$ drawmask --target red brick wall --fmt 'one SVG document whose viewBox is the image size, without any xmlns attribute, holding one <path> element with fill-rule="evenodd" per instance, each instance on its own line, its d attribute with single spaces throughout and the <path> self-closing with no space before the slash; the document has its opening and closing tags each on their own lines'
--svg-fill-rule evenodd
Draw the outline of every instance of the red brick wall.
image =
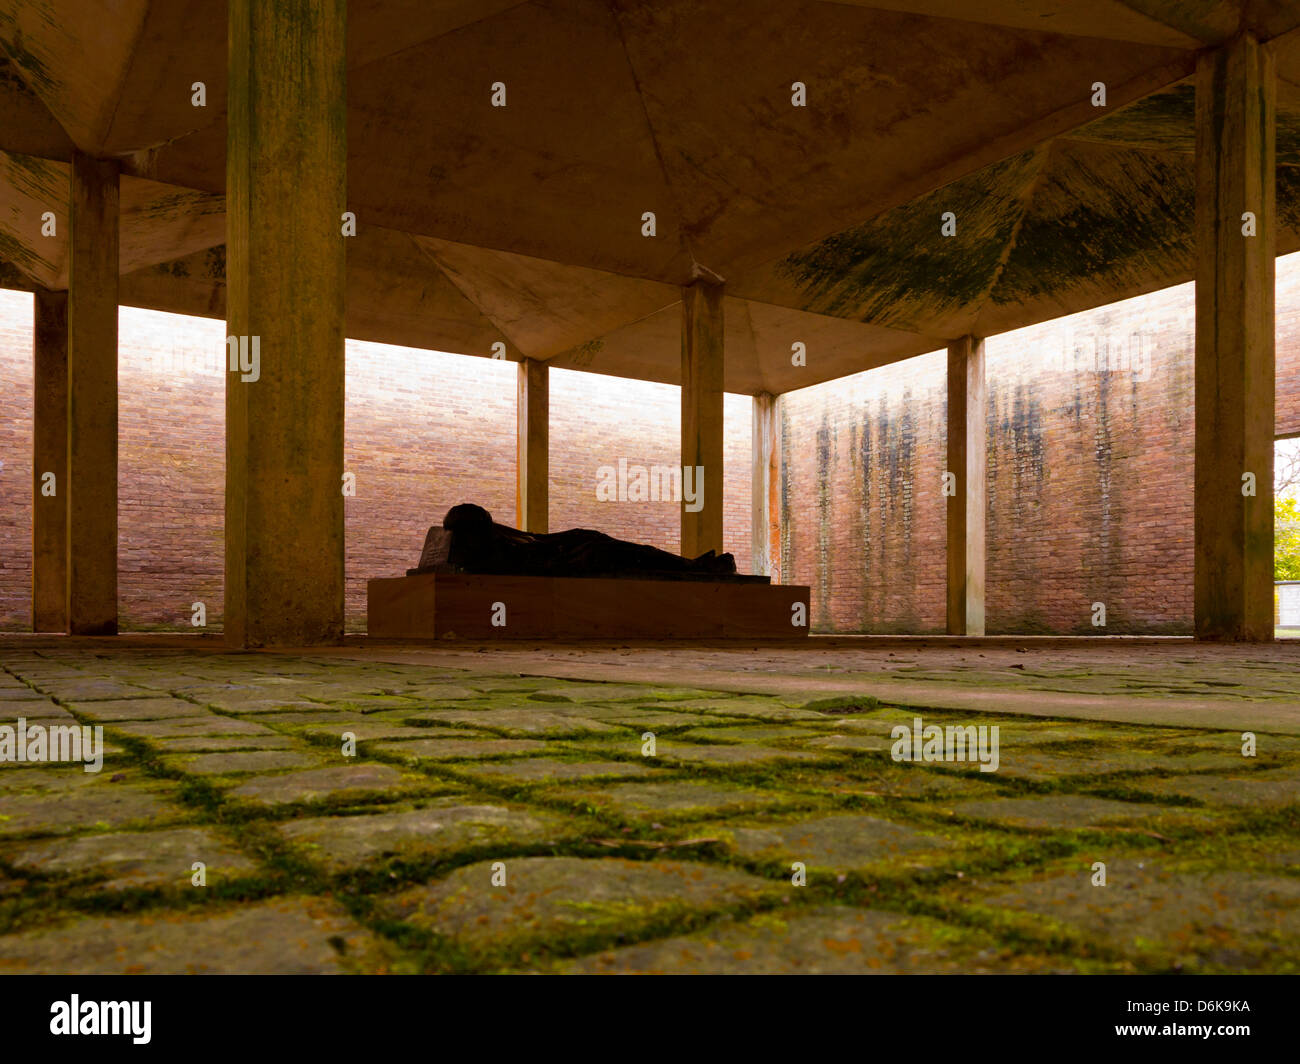
<svg viewBox="0 0 1300 1064">
<path fill-rule="evenodd" d="M 1277 372 L 1276 431 L 1278 435 L 1300 435 L 1300 253 L 1277 259 L 1276 308 L 1276 368 Z"/>
<path fill-rule="evenodd" d="M 344 469 L 356 475 L 356 495 L 346 499 L 346 611 L 349 630 L 364 630 L 366 578 L 399 574 L 417 562 L 425 531 L 458 501 L 478 501 L 504 523 L 515 523 L 515 364 L 349 340 Z M 123 308 L 120 315 L 119 410 L 119 607 L 122 629 L 189 628 L 192 602 L 205 603 L 209 629 L 221 624 L 224 545 L 224 322 Z M 678 509 L 672 503 L 596 502 L 596 467 L 622 457 L 645 464 L 678 463 L 679 393 L 675 387 L 555 370 L 551 387 L 551 528 L 586 525 L 676 550 Z M 0 629 L 30 629 L 32 297 L 0 290 L 0 492 Z M 747 397 L 727 396 L 726 543 L 746 570 L 750 561 L 749 467 L 750 405 Z"/>
<path fill-rule="evenodd" d="M 32 471 L 32 424 L 33 386 L 32 352 L 33 334 L 33 297 L 27 293 L 0 289 L 0 629 L 31 628 Z"/>
<path fill-rule="evenodd" d="M 988 340 L 986 348 L 989 386 L 988 630 L 1091 632 L 1091 603 L 1106 603 L 1108 632 L 1188 631 L 1191 618 L 1192 288 L 1184 286 Z M 839 631 L 941 631 L 944 623 L 944 507 L 945 355 L 940 352 L 783 397 L 786 580 L 813 586 L 815 628 Z M 364 580 L 413 565 L 426 528 L 457 501 L 478 500 L 500 520 L 514 521 L 514 364 L 349 341 L 345 468 L 357 476 L 357 496 L 347 500 L 347 614 L 351 630 L 364 625 Z M 188 627 L 191 602 L 204 601 L 212 628 L 221 623 L 224 323 L 123 308 L 120 321 L 120 608 L 123 628 Z M 551 379 L 551 528 L 587 526 L 677 549 L 677 505 L 669 502 L 600 502 L 595 492 L 600 465 L 677 465 L 679 396 L 673 387 L 556 370 Z M 0 628 L 29 628 L 31 509 L 31 296 L 0 292 Z M 726 397 L 725 544 L 745 569 L 750 565 L 750 401 Z M 1300 255 L 1278 260 L 1278 433 L 1300 433 Z M 1136 349 L 1139 362 L 1097 372 L 1097 345 L 1117 363 Z"/>
<path fill-rule="evenodd" d="M 783 442 L 783 572 L 786 582 L 808 584 L 812 589 L 812 625 L 816 630 L 891 632 L 942 632 L 945 619 L 945 505 L 940 491 L 945 459 L 945 352 L 922 356 L 845 379 L 785 394 L 781 402 Z"/>
<path fill-rule="evenodd" d="M 612 378 L 556 369 L 550 374 L 550 528 L 592 527 L 623 538 L 634 538 L 676 553 L 680 544 L 680 506 L 674 501 L 602 501 L 597 498 L 598 471 L 603 465 L 617 469 L 620 458 L 630 467 L 680 466 L 680 391 L 676 386 Z M 752 403 L 748 396 L 724 396 L 724 549 L 734 553 L 741 571 L 749 571 L 751 559 L 751 473 Z"/>
<path fill-rule="evenodd" d="M 1188 632 L 1192 621 L 1192 507 L 1193 457 L 1192 288 L 1190 284 L 987 340 L 986 348 L 989 401 L 986 614 L 989 632 Z M 1106 605 L 1105 629 L 1092 626 L 1092 604 Z"/>
<path fill-rule="evenodd" d="M 209 628 L 220 627 L 224 576 L 224 396 L 225 322 L 175 316 L 125 307 L 119 311 L 119 625 L 125 630 L 189 627 L 192 602 L 204 602 Z"/>
<path fill-rule="evenodd" d="M 988 394 L 987 624 L 989 632 L 1101 632 L 1091 624 L 1093 602 L 1106 604 L 1106 633 L 1189 632 L 1192 618 L 1193 288 L 1190 284 L 990 339 L 986 343 Z M 814 627 L 834 631 L 943 631 L 945 578 L 944 505 L 937 489 L 945 462 L 946 355 L 939 352 L 784 396 L 785 472 L 783 554 L 787 579 L 812 585 Z M 1277 260 L 1277 432 L 1300 432 L 1300 254 Z"/>
</svg>

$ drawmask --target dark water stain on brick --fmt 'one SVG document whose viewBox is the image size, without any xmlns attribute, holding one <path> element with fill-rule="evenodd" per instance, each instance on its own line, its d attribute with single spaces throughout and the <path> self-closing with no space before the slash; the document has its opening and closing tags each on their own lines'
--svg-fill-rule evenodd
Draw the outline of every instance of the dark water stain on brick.
<svg viewBox="0 0 1300 1064">
<path fill-rule="evenodd" d="M 1038 632 L 1051 630 L 1039 611 L 1035 586 L 1039 578 L 1036 563 L 1017 552 L 1014 544 L 1035 541 L 1050 534 L 1042 504 L 1047 477 L 1043 413 L 1037 387 L 1019 378 L 1009 385 L 994 379 L 989 386 L 986 527 L 987 542 L 1003 545 L 1004 549 L 991 557 L 987 582 L 1023 587 L 1025 592 L 1014 595 L 1016 606 L 1012 613 L 990 610 L 989 628 L 997 631 Z"/>
<path fill-rule="evenodd" d="M 823 411 L 822 419 L 816 435 L 817 468 L 820 474 L 817 484 L 817 512 L 818 516 L 817 559 L 818 589 L 816 613 L 818 626 L 832 627 L 830 607 L 831 584 L 830 579 L 833 513 L 832 508 L 832 484 L 835 478 L 834 457 L 834 432 L 827 413 Z"/>
<path fill-rule="evenodd" d="M 782 446 L 779 450 L 780 476 L 779 492 L 781 573 L 783 582 L 792 583 L 794 558 L 793 537 L 795 529 L 794 511 L 791 505 L 792 478 L 793 472 L 790 464 L 791 446 Z M 786 403 L 777 403 L 781 422 L 781 440 L 791 440 L 792 426 Z"/>
</svg>

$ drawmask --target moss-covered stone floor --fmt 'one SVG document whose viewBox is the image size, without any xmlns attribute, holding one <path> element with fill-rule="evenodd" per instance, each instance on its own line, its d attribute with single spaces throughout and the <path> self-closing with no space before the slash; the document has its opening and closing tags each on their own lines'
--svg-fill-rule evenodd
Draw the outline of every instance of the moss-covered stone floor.
<svg viewBox="0 0 1300 1064">
<path fill-rule="evenodd" d="M 1294 972 L 1300 970 L 1300 745 L 1286 659 L 1270 669 L 1193 667 L 1181 680 L 1234 683 L 1240 709 L 1219 727 L 1076 719 L 1040 713 L 901 707 L 875 695 L 757 681 L 746 693 L 710 685 L 708 668 L 644 670 L 638 683 L 527 674 L 493 653 L 425 654 L 246 654 L 148 647 L 126 651 L 14 644 L 0 652 L 0 722 L 102 724 L 108 749 L 100 773 L 65 764 L 0 763 L 0 972 Z M 891 728 L 920 716 L 926 724 L 999 725 L 999 771 L 965 763 L 900 763 L 890 759 Z M 1095 683 L 1085 666 L 1052 679 L 1102 699 L 1141 674 L 1137 666 Z M 935 660 L 924 666 L 951 687 L 955 661 Z M 1243 756 L 1242 730 L 1256 731 L 1256 756 Z M 1259 705 L 1261 725 L 1242 728 Z"/>
</svg>

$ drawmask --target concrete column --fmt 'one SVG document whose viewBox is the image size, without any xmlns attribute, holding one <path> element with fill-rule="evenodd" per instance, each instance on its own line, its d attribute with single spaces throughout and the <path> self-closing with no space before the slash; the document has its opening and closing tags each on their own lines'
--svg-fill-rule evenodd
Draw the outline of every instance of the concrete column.
<svg viewBox="0 0 1300 1064">
<path fill-rule="evenodd" d="M 516 518 L 520 529 L 536 533 L 548 532 L 549 422 L 549 368 L 544 361 L 524 358 L 518 365 L 517 419 L 517 491 Z"/>
<path fill-rule="evenodd" d="M 1273 56 L 1252 37 L 1244 34 L 1198 60 L 1196 98 L 1196 244 L 1197 248 L 1195 382 L 1194 600 L 1195 632 L 1201 640 L 1272 640 L 1274 367 L 1275 178 L 1275 84 Z"/>
<path fill-rule="evenodd" d="M 966 335 L 948 346 L 947 405 L 947 474 L 944 479 L 947 508 L 947 633 L 957 635 L 984 636 L 985 623 L 986 402 L 983 340 Z"/>
<path fill-rule="evenodd" d="M 103 635 L 117 633 L 117 483 L 118 432 L 117 373 L 119 206 L 119 173 L 117 163 L 74 152 L 71 165 L 67 329 L 68 370 L 67 517 L 67 630 L 70 634 Z"/>
<path fill-rule="evenodd" d="M 682 464 L 681 555 L 693 558 L 710 550 L 723 553 L 723 390 L 724 374 L 723 351 L 723 286 L 699 281 L 683 288 L 681 387 L 681 458 Z M 693 486 L 697 495 L 693 502 L 687 498 L 687 485 Z"/>
<path fill-rule="evenodd" d="M 753 396 L 751 520 L 753 567 L 754 574 L 771 576 L 773 583 L 781 583 L 781 465 L 780 397 L 766 392 Z"/>
<path fill-rule="evenodd" d="M 225 634 L 227 644 L 241 647 L 327 644 L 342 639 L 344 612 L 344 499 L 342 494 L 344 411 L 344 242 L 341 215 L 346 209 L 345 0 L 228 0 L 229 62 L 226 210 L 228 319 Z"/>
<path fill-rule="evenodd" d="M 37 289 L 34 304 L 33 528 L 32 573 L 32 619 L 35 632 L 66 632 L 68 615 L 67 548 L 68 446 L 68 293 Z"/>
</svg>

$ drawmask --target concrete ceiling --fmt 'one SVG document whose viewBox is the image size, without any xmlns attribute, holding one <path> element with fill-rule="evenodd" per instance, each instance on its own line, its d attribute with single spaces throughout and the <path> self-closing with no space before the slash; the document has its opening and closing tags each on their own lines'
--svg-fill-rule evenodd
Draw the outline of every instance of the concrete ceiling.
<svg viewBox="0 0 1300 1064">
<path fill-rule="evenodd" d="M 365 339 L 489 356 L 498 340 L 512 357 L 672 383 L 679 378 L 679 286 L 703 275 L 727 282 L 727 389 L 744 392 L 791 390 L 934 349 L 958 334 L 1001 332 L 1189 279 L 1192 272 L 1192 74 L 1197 53 L 1246 25 L 1273 44 L 1279 68 L 1279 252 L 1300 246 L 1300 0 L 686 0 L 349 0 L 349 202 L 359 233 L 348 241 L 348 335 Z M 225 5 L 217 0 L 9 0 L 0 22 L 0 285 L 64 287 L 68 158 L 73 147 L 122 160 L 122 301 L 181 313 L 224 314 Z M 494 81 L 506 83 L 507 107 L 490 106 Z M 942 212 L 957 215 L 957 236 L 940 235 Z M 791 106 L 793 82 L 807 85 L 807 107 Z M 1107 84 L 1107 107 L 1091 106 L 1094 82 Z M 791 344 L 806 344 L 807 366 L 791 365 Z M 641 235 L 643 212 L 656 213 L 656 236 Z M 207 107 L 191 105 L 192 85 L 206 85 Z M 55 211 L 56 235 L 42 234 L 42 213 Z"/>
</svg>

